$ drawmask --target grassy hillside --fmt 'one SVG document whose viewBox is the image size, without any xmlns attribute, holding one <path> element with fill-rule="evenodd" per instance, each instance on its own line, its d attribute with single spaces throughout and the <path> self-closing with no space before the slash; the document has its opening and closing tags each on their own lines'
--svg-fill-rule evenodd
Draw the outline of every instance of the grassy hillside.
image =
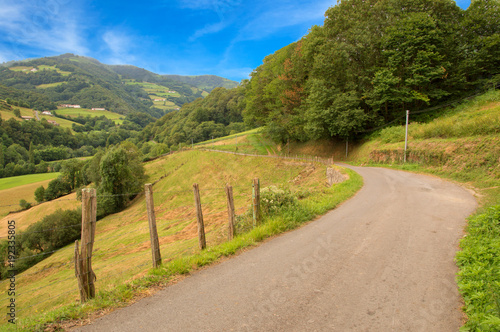
<svg viewBox="0 0 500 332">
<path fill-rule="evenodd" d="M 146 273 L 151 267 L 148 225 L 144 196 L 140 194 L 130 207 L 120 213 L 106 217 L 97 223 L 96 238 L 94 247 L 93 266 L 98 279 L 96 283 L 97 299 L 84 306 L 79 305 L 72 260 L 74 249 L 71 245 L 58 251 L 48 258 L 19 276 L 16 280 L 19 295 L 17 299 L 19 324 L 32 327 L 44 322 L 85 316 L 90 311 L 123 305 L 139 292 L 144 292 L 147 285 L 169 282 L 173 276 L 189 272 L 193 268 L 200 267 L 221 257 L 229 255 L 266 237 L 297 226 L 301 222 L 311 220 L 314 216 L 325 212 L 356 192 L 361 186 L 360 177 L 350 172 L 350 180 L 330 188 L 325 185 L 325 165 L 284 160 L 197 151 L 186 151 L 147 163 L 146 168 L 151 182 L 159 181 L 154 185 L 155 212 L 164 267 L 153 274 Z M 262 188 L 273 185 L 286 190 L 299 199 L 295 208 L 288 213 L 270 219 L 264 224 L 247 233 L 252 227 L 250 207 L 252 194 L 251 179 L 260 178 Z M 208 249 L 201 253 L 198 248 L 192 185 L 196 181 L 200 186 Z M 238 216 L 236 228 L 241 235 L 231 242 L 226 242 L 226 231 L 227 215 L 224 189 L 226 182 L 233 185 L 236 212 Z M 4 293 L 6 284 L 0 282 L 0 293 Z M 18 219 L 19 227 L 28 220 Z M 8 298 L 1 298 L 0 302 L 3 306 Z"/>
<path fill-rule="evenodd" d="M 38 115 L 39 119 L 44 119 L 57 122 L 62 128 L 67 128 L 71 129 L 73 124 L 74 123 L 80 125 L 76 123 L 65 119 L 57 118 L 53 116 L 43 115 L 39 111 Z M 3 120 L 9 120 L 11 117 L 18 121 L 26 121 L 22 119 L 15 116 L 12 110 L 0 110 L 0 115 Z M 29 108 L 15 106 L 14 108 L 18 108 L 20 110 L 21 116 L 30 116 L 36 119 L 34 110 Z"/>
<path fill-rule="evenodd" d="M 16 211 L 20 209 L 19 202 L 22 198 L 33 204 L 35 203 L 34 196 L 34 191 L 42 185 L 46 187 L 51 180 L 57 177 L 61 173 L 47 173 L 45 174 L 36 174 L 19 176 L 0 179 L 0 218 L 7 216 L 10 211 Z M 6 226 L 3 220 L 0 223 L 0 233 Z"/>
<path fill-rule="evenodd" d="M 153 83 L 145 82 L 139 82 L 131 80 L 124 80 L 127 85 L 139 86 L 147 93 L 154 106 L 160 109 L 170 111 L 180 109 L 173 101 L 165 100 L 169 97 L 179 97 L 181 96 L 178 92 L 173 90 L 168 87 L 161 85 Z M 163 101 L 155 101 L 155 99 L 166 99 Z M 198 91 L 194 91 L 195 94 Z"/>
<path fill-rule="evenodd" d="M 46 216 L 60 209 L 75 209 L 82 204 L 76 199 L 76 194 L 73 193 L 54 200 L 49 202 L 45 202 L 41 204 L 34 206 L 28 210 L 14 213 L 8 215 L 0 218 L 0 237 L 7 235 L 8 228 L 8 221 L 12 220 L 16 220 L 16 230 L 21 231 L 25 230 L 32 224 L 43 219 Z M 34 190 L 42 185 L 46 186 L 49 181 L 40 182 L 35 185 L 27 185 L 19 188 L 20 192 L 27 194 L 32 189 L 30 201 L 34 201 L 33 196 Z M 7 190 L 0 192 L 1 196 L 10 194 L 14 196 L 16 193 L 13 191 Z M 14 209 L 11 208 L 12 211 L 17 209 L 14 205 Z"/>
</svg>

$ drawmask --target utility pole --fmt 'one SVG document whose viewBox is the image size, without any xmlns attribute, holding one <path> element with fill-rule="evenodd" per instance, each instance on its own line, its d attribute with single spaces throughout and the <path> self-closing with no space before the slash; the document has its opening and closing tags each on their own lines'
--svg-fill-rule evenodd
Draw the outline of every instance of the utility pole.
<svg viewBox="0 0 500 332">
<path fill-rule="evenodd" d="M 407 148 L 408 138 L 408 129 L 409 115 L 410 111 L 408 109 L 406 112 L 406 123 L 405 136 L 405 140 L 404 157 L 404 163 L 406 163 Z"/>
</svg>

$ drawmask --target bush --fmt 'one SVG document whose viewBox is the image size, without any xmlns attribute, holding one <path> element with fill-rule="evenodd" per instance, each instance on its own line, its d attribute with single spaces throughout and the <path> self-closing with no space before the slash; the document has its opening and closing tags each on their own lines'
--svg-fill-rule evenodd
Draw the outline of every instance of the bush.
<svg viewBox="0 0 500 332">
<path fill-rule="evenodd" d="M 270 186 L 262 189 L 260 193 L 261 197 L 261 210 L 263 214 L 274 214 L 280 211 L 281 209 L 289 207 L 296 203 L 296 199 L 294 195 L 288 190 L 279 189 L 275 186 Z"/>
<path fill-rule="evenodd" d="M 30 203 L 23 199 L 21 199 L 19 203 L 22 210 L 26 210 L 31 208 L 32 207 L 31 203 Z"/>
<path fill-rule="evenodd" d="M 43 202 L 44 201 L 45 189 L 43 186 L 41 186 L 37 188 L 34 193 L 35 197 L 35 200 L 39 203 Z"/>
</svg>

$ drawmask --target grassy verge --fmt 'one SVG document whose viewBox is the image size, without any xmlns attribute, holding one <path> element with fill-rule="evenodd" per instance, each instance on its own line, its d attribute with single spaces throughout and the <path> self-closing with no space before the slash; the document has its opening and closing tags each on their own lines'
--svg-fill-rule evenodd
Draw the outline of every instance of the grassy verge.
<svg viewBox="0 0 500 332">
<path fill-rule="evenodd" d="M 470 218 L 467 227 L 468 235 L 461 240 L 462 251 L 457 254 L 456 260 L 460 270 L 457 281 L 465 303 L 464 310 L 469 319 L 460 331 L 480 331 L 495 332 L 500 331 L 500 235 L 500 204 L 489 208 L 483 213 Z"/>
<path fill-rule="evenodd" d="M 71 263 L 74 247 L 68 246 L 45 260 L 43 264 L 26 271 L 27 277 L 20 276 L 19 286 L 35 292 L 24 291 L 26 295 L 19 298 L 20 310 L 30 308 L 29 312 L 20 313 L 17 329 L 30 331 L 41 330 L 51 323 L 55 329 L 69 320 L 84 319 L 95 313 L 126 305 L 138 297 L 151 292 L 151 287 L 166 285 L 182 275 L 214 262 L 223 257 L 232 255 L 269 237 L 294 228 L 331 209 L 354 194 L 362 185 L 361 177 L 346 169 L 351 179 L 328 189 L 325 185 L 325 165 L 281 160 L 248 157 L 193 151 L 188 151 L 150 162 L 145 166 L 152 180 L 163 177 L 154 187 L 155 195 L 155 207 L 163 264 L 162 268 L 150 271 L 150 252 L 144 201 L 144 197 L 138 197 L 133 205 L 121 213 L 104 218 L 97 223 L 95 253 L 93 260 L 94 270 L 98 276 L 96 298 L 82 306 L 78 302 L 78 292 L 74 291 L 76 283 Z M 285 189 L 296 197 L 295 203 L 275 214 L 266 217 L 261 225 L 246 232 L 242 232 L 232 241 L 226 242 L 224 234 L 227 215 L 223 188 L 226 182 L 232 183 L 235 194 L 235 205 L 239 215 L 239 222 L 246 223 L 251 197 L 251 180 L 254 176 L 261 178 L 261 187 L 274 186 Z M 200 183 L 205 219 L 208 249 L 201 251 L 197 250 L 196 226 L 192 218 L 192 191 L 190 187 L 193 182 Z M 66 296 L 39 304 L 40 299 L 51 298 L 53 290 L 46 285 L 57 282 L 57 292 L 67 292 Z M 3 324 L 0 329 L 9 327 Z"/>
</svg>

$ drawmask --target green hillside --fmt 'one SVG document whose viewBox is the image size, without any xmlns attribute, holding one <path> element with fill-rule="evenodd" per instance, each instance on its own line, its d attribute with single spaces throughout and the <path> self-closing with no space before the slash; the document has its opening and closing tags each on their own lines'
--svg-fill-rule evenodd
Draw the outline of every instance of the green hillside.
<svg viewBox="0 0 500 332">
<path fill-rule="evenodd" d="M 227 89 L 235 88 L 238 84 L 238 82 L 232 81 L 218 76 L 212 75 L 187 76 L 176 75 L 162 75 L 163 77 L 192 85 L 200 89 L 205 91 L 210 92 L 217 87 L 223 87 Z"/>
<path fill-rule="evenodd" d="M 78 298 L 73 263 L 74 245 L 70 245 L 56 252 L 35 266 L 17 276 L 17 290 L 20 294 L 16 300 L 19 308 L 31 308 L 30 312 L 19 310 L 18 328 L 43 329 L 45 323 L 78 318 L 84 318 L 96 311 L 110 309 L 128 304 L 135 296 L 139 296 L 151 286 L 166 284 L 183 274 L 229 256 L 266 238 L 293 228 L 334 207 L 355 193 L 361 186 L 360 176 L 347 170 L 351 179 L 327 189 L 324 185 L 324 176 L 326 165 L 319 163 L 290 162 L 285 160 L 250 157 L 195 151 L 185 151 L 147 163 L 146 168 L 151 182 L 155 182 L 154 193 L 155 210 L 160 242 L 160 248 L 164 263 L 163 268 L 150 271 L 150 253 L 145 201 L 144 195 L 140 195 L 122 212 L 102 218 L 97 224 L 93 261 L 94 271 L 98 277 L 96 299 L 82 306 L 74 300 Z M 259 226 L 253 228 L 250 205 L 252 198 L 251 181 L 256 177 L 260 178 L 261 187 L 276 186 L 286 191 L 283 197 L 296 202 L 291 206 L 285 204 L 283 208 L 278 204 L 275 208 L 279 211 L 289 211 L 284 215 L 264 212 L 264 222 Z M 208 249 L 200 251 L 197 245 L 196 223 L 194 219 L 192 188 L 194 182 L 200 183 Z M 228 242 L 226 238 L 227 214 L 224 187 L 228 181 L 234 189 L 236 212 L 238 216 L 236 238 Z M 74 199 L 67 201 L 69 206 L 74 206 Z M 52 202 L 42 204 L 49 210 Z M 0 290 L 4 290 L 7 284 L 0 284 Z M 6 299 L 2 296 L 0 303 L 6 304 Z M 57 281 L 57 288 L 50 287 Z"/>
</svg>

